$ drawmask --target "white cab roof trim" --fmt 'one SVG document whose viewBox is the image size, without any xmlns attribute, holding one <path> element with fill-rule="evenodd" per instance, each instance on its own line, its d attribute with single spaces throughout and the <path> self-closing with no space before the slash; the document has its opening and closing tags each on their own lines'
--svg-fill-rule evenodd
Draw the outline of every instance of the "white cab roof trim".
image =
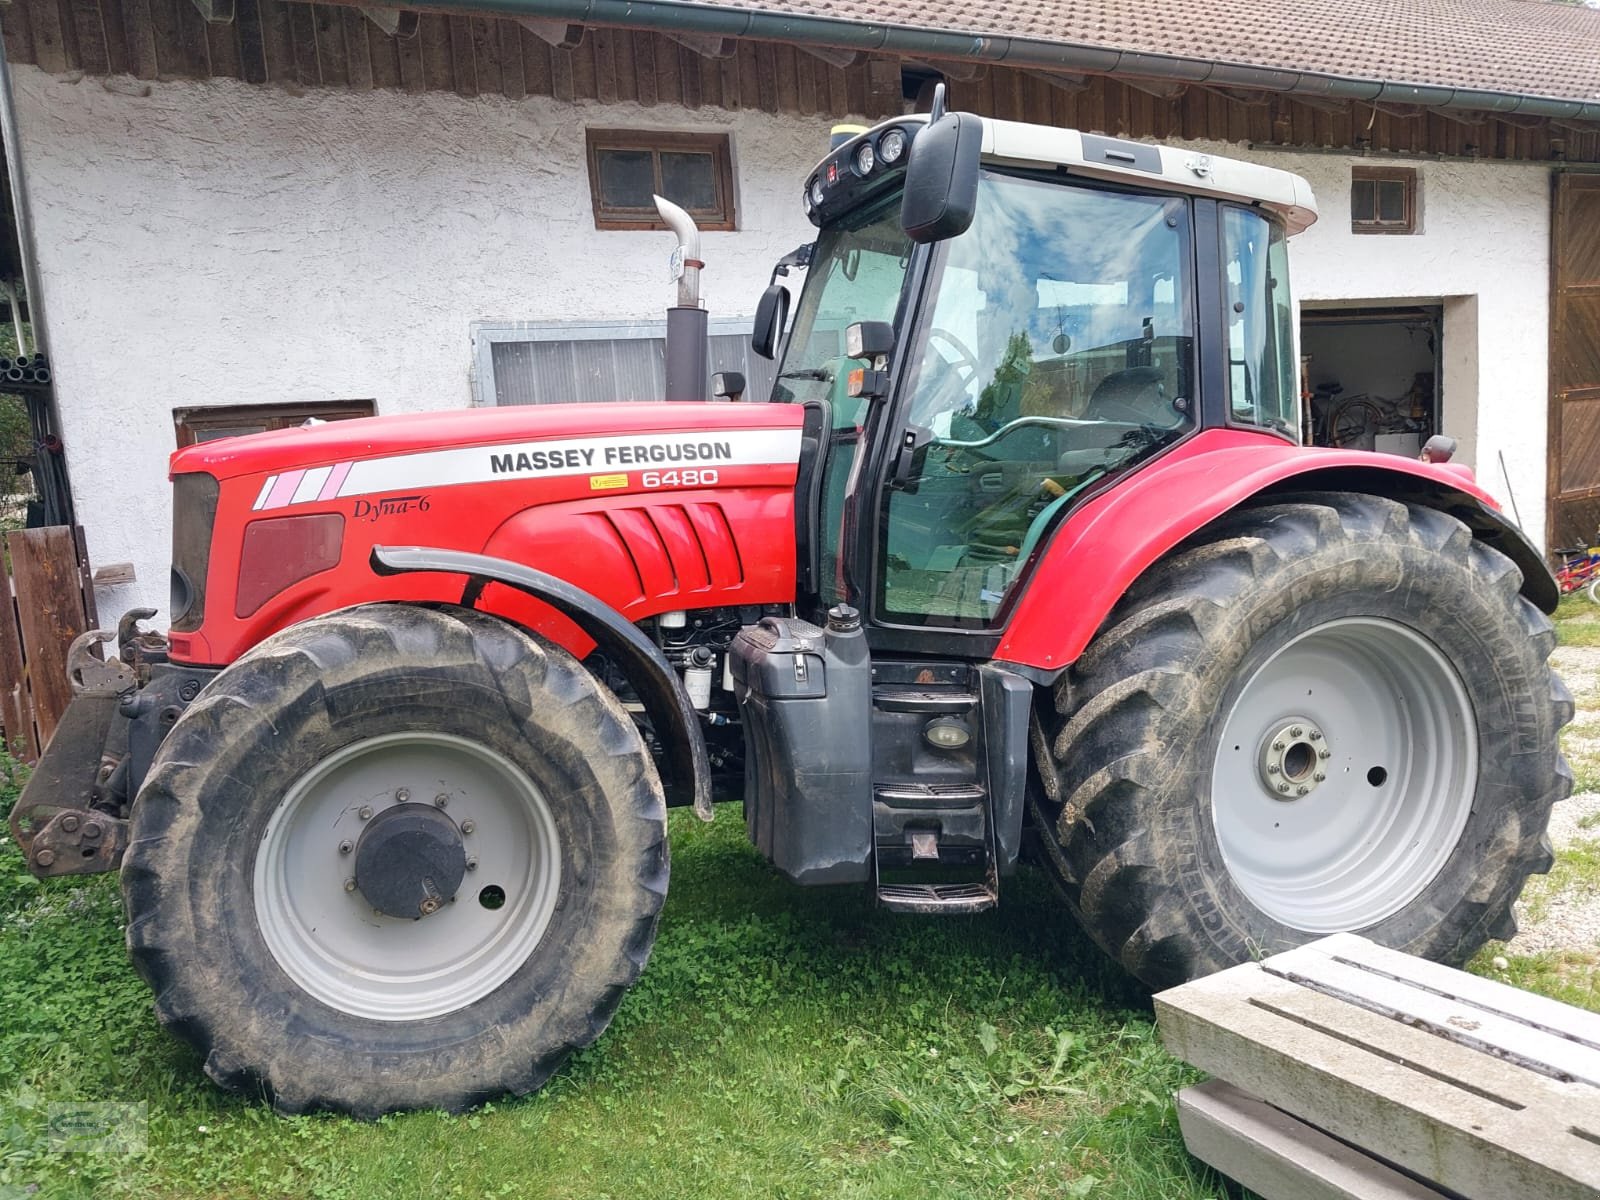
<svg viewBox="0 0 1600 1200">
<path fill-rule="evenodd" d="M 1160 172 L 1106 162 L 1102 156 L 1086 157 L 1083 135 L 1074 130 L 984 118 L 983 155 L 1013 165 L 1065 167 L 1070 173 L 1118 181 L 1154 189 L 1163 189 L 1259 204 L 1283 218 L 1290 234 L 1301 232 L 1315 222 L 1319 214 L 1309 183 L 1297 173 L 1196 151 L 1149 143 L 1126 143 L 1147 153 L 1152 149 L 1159 153 Z M 1092 138 L 1091 142 L 1102 145 L 1110 139 Z"/>
</svg>

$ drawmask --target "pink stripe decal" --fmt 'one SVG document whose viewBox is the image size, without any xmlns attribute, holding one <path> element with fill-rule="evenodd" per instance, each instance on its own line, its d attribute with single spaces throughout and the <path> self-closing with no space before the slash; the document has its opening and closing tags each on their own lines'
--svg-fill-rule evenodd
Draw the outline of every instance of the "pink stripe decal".
<svg viewBox="0 0 1600 1200">
<path fill-rule="evenodd" d="M 352 462 L 344 462 L 335 465 L 320 492 L 318 497 L 318 501 L 325 501 L 337 497 L 339 488 L 344 481 L 352 466 Z"/>
<path fill-rule="evenodd" d="M 304 472 L 302 469 L 280 474 L 267 499 L 264 508 L 271 509 L 285 506 L 289 503 Z"/>
</svg>

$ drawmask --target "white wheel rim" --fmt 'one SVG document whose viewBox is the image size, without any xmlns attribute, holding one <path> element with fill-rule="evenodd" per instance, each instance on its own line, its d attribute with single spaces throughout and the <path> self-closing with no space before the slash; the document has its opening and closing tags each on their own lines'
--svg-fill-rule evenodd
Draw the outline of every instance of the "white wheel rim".
<svg viewBox="0 0 1600 1200">
<path fill-rule="evenodd" d="M 1247 680 L 1224 721 L 1212 775 L 1212 815 L 1223 860 L 1234 882 L 1260 910 L 1283 924 L 1311 934 L 1368 928 L 1400 911 L 1430 884 L 1453 852 L 1471 812 L 1478 773 L 1478 746 L 1474 710 L 1457 671 L 1432 642 L 1405 625 L 1377 618 L 1350 618 L 1319 625 L 1280 649 Z"/>
<path fill-rule="evenodd" d="M 340 1012 L 381 1021 L 414 1021 L 455 1012 L 487 996 L 509 979 L 534 951 L 552 919 L 560 889 L 560 842 L 544 793 L 511 760 L 481 743 L 443 733 L 387 734 L 355 743 L 332 754 L 296 782 L 271 816 L 255 856 L 253 890 L 258 927 L 278 966 L 307 993 Z M 359 890 L 347 890 L 356 856 L 340 846 L 358 843 L 368 819 L 392 805 L 410 801 L 429 803 L 442 796 L 458 829 L 472 828 L 461 839 L 475 867 L 467 872 L 453 900 L 419 921 L 379 915 Z M 491 908 L 494 887 L 500 889 L 502 905 Z"/>
</svg>

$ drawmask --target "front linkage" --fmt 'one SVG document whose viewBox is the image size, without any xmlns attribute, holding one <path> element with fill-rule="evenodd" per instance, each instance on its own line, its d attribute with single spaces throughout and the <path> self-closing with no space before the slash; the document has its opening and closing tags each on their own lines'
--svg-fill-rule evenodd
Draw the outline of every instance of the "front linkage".
<svg viewBox="0 0 1600 1200">
<path fill-rule="evenodd" d="M 114 638 L 107 630 L 91 630 L 74 639 L 67 656 L 67 674 L 74 697 L 10 815 L 10 830 L 37 878 L 117 871 L 128 844 L 128 819 L 136 789 L 165 734 L 214 672 L 177 667 L 167 662 L 165 638 L 139 628 L 139 622 L 155 615 L 154 609 L 135 609 L 124 615 L 117 631 L 118 657 L 105 661 L 95 655 L 95 647 Z"/>
</svg>

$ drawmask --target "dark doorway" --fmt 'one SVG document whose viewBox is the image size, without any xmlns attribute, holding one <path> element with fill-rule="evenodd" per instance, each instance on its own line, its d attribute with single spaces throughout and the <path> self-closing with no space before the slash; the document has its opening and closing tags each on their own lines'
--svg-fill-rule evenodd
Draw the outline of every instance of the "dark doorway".
<svg viewBox="0 0 1600 1200">
<path fill-rule="evenodd" d="M 1416 457 L 1426 439 L 1439 430 L 1442 333 L 1441 307 L 1409 305 L 1301 310 L 1301 351 L 1304 361 L 1306 386 L 1311 395 L 1312 441 L 1317 445 L 1376 451 Z"/>
</svg>

